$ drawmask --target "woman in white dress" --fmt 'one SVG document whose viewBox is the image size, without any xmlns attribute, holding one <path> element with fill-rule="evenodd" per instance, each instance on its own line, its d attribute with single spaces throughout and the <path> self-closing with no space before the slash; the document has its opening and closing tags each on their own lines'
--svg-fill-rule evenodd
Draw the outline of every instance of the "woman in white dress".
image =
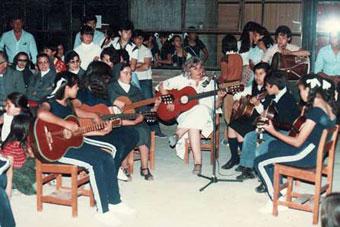
<svg viewBox="0 0 340 227">
<path fill-rule="evenodd" d="M 209 136 L 213 129 L 213 123 L 212 119 L 214 100 L 213 96 L 199 99 L 199 104 L 187 111 L 180 114 L 177 118 L 178 126 L 175 134 L 169 138 L 170 147 L 174 147 L 177 143 L 176 149 L 179 156 L 180 156 L 178 149 L 182 148 L 179 145 L 184 138 L 186 133 L 188 133 L 189 140 L 191 145 L 194 157 L 194 168 L 193 173 L 197 174 L 201 173 L 202 162 L 201 153 L 200 140 L 201 132 L 204 137 Z M 180 75 L 169 79 L 162 82 L 157 89 L 159 90 L 162 95 L 168 94 L 168 90 L 176 89 L 179 90 L 187 86 L 191 86 L 199 93 L 214 90 L 214 81 L 204 76 L 204 70 L 202 62 L 199 58 L 193 57 L 186 61 L 183 67 L 183 73 Z M 216 103 L 216 108 L 220 107 L 224 96 L 225 96 L 225 92 L 219 91 Z M 167 104 L 167 111 L 174 111 L 174 104 Z"/>
</svg>

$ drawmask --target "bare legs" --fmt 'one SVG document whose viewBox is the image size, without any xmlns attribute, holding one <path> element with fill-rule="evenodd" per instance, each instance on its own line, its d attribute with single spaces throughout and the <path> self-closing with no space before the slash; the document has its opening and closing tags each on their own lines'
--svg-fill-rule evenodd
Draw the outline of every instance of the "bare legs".
<svg viewBox="0 0 340 227">
<path fill-rule="evenodd" d="M 198 129 L 192 129 L 182 128 L 178 128 L 176 131 L 177 136 L 180 138 L 187 132 L 188 132 L 189 138 L 194 157 L 194 164 L 200 164 L 202 163 L 202 159 L 200 143 L 200 130 Z"/>
</svg>

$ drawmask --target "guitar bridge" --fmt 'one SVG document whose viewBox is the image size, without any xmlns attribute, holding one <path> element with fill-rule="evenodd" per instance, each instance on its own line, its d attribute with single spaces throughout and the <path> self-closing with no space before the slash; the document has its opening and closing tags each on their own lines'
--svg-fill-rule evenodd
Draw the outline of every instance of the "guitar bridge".
<svg viewBox="0 0 340 227">
<path fill-rule="evenodd" d="M 49 132 L 47 126 L 44 126 L 44 129 L 47 143 L 50 150 L 51 152 L 52 150 L 53 139 L 50 130 Z"/>
</svg>

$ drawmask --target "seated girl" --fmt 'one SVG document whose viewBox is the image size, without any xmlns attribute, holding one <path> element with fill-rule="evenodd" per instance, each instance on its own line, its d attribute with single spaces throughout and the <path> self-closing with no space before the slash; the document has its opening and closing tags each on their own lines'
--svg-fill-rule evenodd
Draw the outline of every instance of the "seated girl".
<svg viewBox="0 0 340 227">
<path fill-rule="evenodd" d="M 276 163 L 286 164 L 290 166 L 306 168 L 315 167 L 316 164 L 317 150 L 321 135 L 323 130 L 331 128 L 335 126 L 336 121 L 335 90 L 334 84 L 327 80 L 313 74 L 309 74 L 301 78 L 298 84 L 301 98 L 306 104 L 304 114 L 307 120 L 296 137 L 292 137 L 281 133 L 275 130 L 271 121 L 265 126 L 265 130 L 278 139 L 271 142 L 268 147 L 268 152 L 257 157 L 254 162 L 254 165 L 260 179 L 264 185 L 264 191 L 266 191 L 271 199 L 273 198 L 273 187 L 274 165 Z"/>
<path fill-rule="evenodd" d="M 214 106 L 213 107 L 214 100 L 214 96 L 199 99 L 199 104 L 189 110 L 182 113 L 177 117 L 178 126 L 175 134 L 169 138 L 170 146 L 174 147 L 180 139 L 184 140 L 184 136 L 187 132 L 194 156 L 194 166 L 193 173 L 197 174 L 201 173 L 202 163 L 200 142 L 201 134 L 205 137 L 209 136 L 213 129 L 213 122 L 212 118 Z M 199 93 L 214 90 L 214 81 L 202 76 L 204 72 L 202 61 L 199 58 L 193 57 L 184 63 L 183 74 L 164 81 L 160 84 L 158 88 L 161 94 L 164 95 L 168 94 L 168 90 L 177 89 L 181 89 L 187 86 L 191 86 Z M 220 107 L 224 96 L 225 96 L 225 92 L 219 91 L 216 104 L 216 108 Z M 184 152 L 184 146 L 180 147 L 180 142 L 176 148 L 179 156 L 183 156 Z M 175 107 L 174 104 L 167 104 L 167 111 L 173 111 Z"/>
<path fill-rule="evenodd" d="M 30 80 L 33 75 L 33 73 L 30 68 L 30 63 L 28 55 L 26 52 L 19 52 L 14 58 L 12 67 L 18 71 L 20 71 L 22 72 L 25 85 L 26 90 L 27 88 Z"/>
<path fill-rule="evenodd" d="M 8 158 L 11 162 L 11 166 L 7 173 L 8 179 L 6 191 L 10 197 L 13 188 L 24 194 L 29 195 L 35 194 L 35 190 L 34 186 L 35 182 L 35 164 L 29 143 L 27 139 L 31 118 L 31 114 L 28 105 L 28 101 L 25 95 L 16 92 L 11 94 L 7 97 L 5 109 L 6 111 L 0 118 L 0 120 L 3 124 L 2 128 L 1 139 L 3 142 L 0 154 Z"/>
<path fill-rule="evenodd" d="M 66 66 L 68 70 L 69 71 L 78 75 L 80 80 L 82 80 L 82 77 L 85 72 L 80 66 L 81 62 L 81 60 L 78 54 L 78 53 L 73 50 L 67 52 L 64 59 L 65 61 Z"/>
<path fill-rule="evenodd" d="M 110 100 L 113 104 L 117 106 L 122 110 L 124 109 L 125 103 L 124 103 L 116 99 L 120 96 L 125 96 L 129 98 L 133 102 L 135 102 L 143 100 L 143 96 L 140 90 L 136 87 L 131 84 L 131 67 L 127 64 L 122 64 L 120 70 L 119 79 L 109 85 L 108 91 Z M 123 125 L 128 126 L 133 126 L 138 132 L 139 136 L 139 140 L 137 144 L 141 154 L 141 167 L 140 172 L 141 176 L 144 176 L 145 180 L 153 180 L 153 177 L 149 169 L 148 164 L 148 159 L 150 151 L 151 139 L 150 129 L 147 123 L 143 122 L 143 117 L 141 114 L 135 121 L 127 120 L 123 121 Z M 148 110 L 146 107 L 136 108 L 136 112 Z M 157 101 L 152 111 L 155 111 L 158 105 L 159 105 L 159 101 Z M 126 163 L 121 164 L 126 170 L 127 173 L 127 169 Z"/>
<path fill-rule="evenodd" d="M 119 219 L 114 215 L 117 213 L 131 214 L 135 211 L 128 207 L 121 201 L 117 179 L 116 166 L 111 154 L 102 150 L 104 149 L 111 149 L 110 152 L 116 152 L 111 148 L 114 146 L 103 146 L 103 143 L 99 141 L 95 143 L 95 140 L 88 140 L 86 136 L 105 135 L 112 131 L 112 123 L 106 121 L 106 126 L 103 130 L 91 132 L 85 134 L 84 142 L 82 146 L 77 148 L 70 148 L 60 160 L 58 161 L 62 163 L 76 165 L 85 169 L 89 172 L 91 186 L 93 191 L 98 213 L 96 216 L 98 220 L 106 224 L 120 223 Z M 58 74 L 54 82 L 55 86 L 51 94 L 50 99 L 42 103 L 38 111 L 38 119 L 61 126 L 72 132 L 76 132 L 79 128 L 78 124 L 63 119 L 67 116 L 76 114 L 80 117 L 92 119 L 96 122 L 101 122 L 98 115 L 90 112 L 82 111 L 72 106 L 71 99 L 76 98 L 78 90 L 78 76 L 68 71 Z"/>
<path fill-rule="evenodd" d="M 256 97 L 267 90 L 265 88 L 264 82 L 266 75 L 270 69 L 269 64 L 265 63 L 259 63 L 254 67 L 255 75 L 255 79 L 253 82 L 252 86 L 246 87 L 243 92 L 237 93 L 233 96 L 234 102 L 233 107 L 236 112 L 240 104 L 239 100 L 243 97 L 250 95 L 252 98 L 248 101 L 255 106 L 252 115 L 248 117 L 243 116 L 231 121 L 228 125 L 227 132 L 228 136 L 229 148 L 231 152 L 231 157 L 229 161 L 224 165 L 220 168 L 227 169 L 231 169 L 235 165 L 239 165 L 240 158 L 238 152 L 238 148 L 242 149 L 242 145 L 244 137 L 248 132 L 255 130 L 254 122 L 256 118 L 260 115 L 263 110 L 263 105 L 262 105 L 260 97 Z"/>
<path fill-rule="evenodd" d="M 103 104 L 108 106 L 110 113 L 113 114 L 114 112 L 113 107 L 113 103 L 109 101 L 108 94 L 108 82 L 110 79 L 111 68 L 104 62 L 95 61 L 90 64 L 83 77 L 81 84 L 81 88 L 76 98 L 72 102 L 75 107 L 81 107 L 82 103 L 92 107 L 98 104 Z M 115 147 L 117 151 L 113 155 L 116 165 L 117 171 L 120 171 L 121 169 L 118 170 L 122 162 L 137 144 L 138 140 L 138 134 L 136 130 L 130 127 L 120 127 L 113 130 L 105 136 L 94 136 L 89 138 L 97 140 L 111 144 Z M 127 178 L 124 180 L 128 180 Z"/>
</svg>

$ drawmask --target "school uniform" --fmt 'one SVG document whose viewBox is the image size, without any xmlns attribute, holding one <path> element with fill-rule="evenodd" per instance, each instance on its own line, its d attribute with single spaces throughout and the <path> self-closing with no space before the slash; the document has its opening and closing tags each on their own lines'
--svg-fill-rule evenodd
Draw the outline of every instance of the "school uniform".
<svg viewBox="0 0 340 227">
<path fill-rule="evenodd" d="M 87 138 L 97 141 L 101 141 L 113 145 L 117 151 L 113 155 L 116 165 L 117 171 L 121 164 L 121 163 L 125 158 L 137 144 L 139 137 L 138 132 L 134 129 L 130 127 L 118 127 L 120 128 L 115 128 L 108 134 L 104 136 L 92 136 Z M 112 103 L 107 99 L 100 98 L 95 96 L 87 89 L 83 89 L 78 91 L 77 98 L 84 104 L 90 106 L 94 106 L 98 104 L 103 104 L 107 106 L 112 106 Z"/>
<path fill-rule="evenodd" d="M 269 195 L 272 200 L 273 197 L 273 189 L 274 167 L 274 163 L 279 163 L 295 167 L 310 168 L 315 167 L 316 163 L 318 146 L 319 144 L 321 135 L 324 129 L 328 129 L 334 127 L 337 119 L 330 119 L 328 115 L 319 107 L 313 107 L 305 116 L 307 120 L 312 120 L 316 124 L 312 131 L 304 143 L 299 147 L 295 147 L 277 139 L 273 141 L 269 144 L 268 151 L 267 153 L 257 157 L 254 162 L 254 165 L 260 179 L 265 186 Z"/>
<path fill-rule="evenodd" d="M 40 72 L 34 75 L 31 78 L 29 85 L 26 91 L 26 95 L 28 99 L 33 101 L 39 103 L 43 102 L 48 95 L 52 92 L 56 75 L 56 73 L 54 69 L 49 69 L 48 71 L 44 72 Z"/>
<path fill-rule="evenodd" d="M 108 211 L 108 204 L 117 204 L 121 202 L 120 197 L 119 188 L 117 180 L 117 170 L 115 162 L 110 154 L 102 150 L 101 148 L 109 149 L 113 146 L 107 146 L 99 141 L 95 141 L 84 137 L 84 142 L 82 146 L 78 148 L 70 148 L 58 162 L 62 163 L 75 165 L 83 168 L 89 172 L 90 182 L 96 202 L 97 209 L 100 213 L 104 213 Z M 69 115 L 73 115 L 73 111 L 68 107 L 61 105 L 55 100 L 49 100 L 48 103 L 50 106 L 50 112 L 59 117 L 64 118 Z M 113 152 L 115 151 L 111 150 L 109 151 Z"/>
<path fill-rule="evenodd" d="M 283 123 L 292 124 L 300 114 L 296 101 L 292 94 L 285 88 L 280 91 L 280 93 L 273 98 L 272 96 L 267 96 L 263 104 L 264 109 L 268 109 L 267 108 L 271 102 L 274 109 L 276 113 L 274 120 Z M 242 148 L 242 152 L 240 160 L 240 165 L 244 167 L 250 168 L 254 168 L 254 159 L 260 155 L 268 152 L 268 146 L 271 141 L 276 138 L 265 132 L 263 134 L 263 142 L 257 147 L 257 135 L 255 131 L 251 131 L 245 135 L 243 144 Z M 287 134 L 288 132 L 283 130 L 279 130 L 283 133 Z"/>
</svg>

